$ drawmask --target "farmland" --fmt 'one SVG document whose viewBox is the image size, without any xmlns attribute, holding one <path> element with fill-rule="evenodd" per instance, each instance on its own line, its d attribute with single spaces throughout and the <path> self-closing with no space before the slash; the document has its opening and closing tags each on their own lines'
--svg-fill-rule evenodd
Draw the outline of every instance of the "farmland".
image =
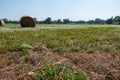
<svg viewBox="0 0 120 80">
<path fill-rule="evenodd" d="M 120 25 L 91 25 L 83 24 L 85 25 L 79 24 L 49 24 L 51 25 L 43 24 L 39 25 L 37 24 L 35 28 L 21 28 L 19 24 L 7 24 L 3 27 L 0 27 L 0 80 L 4 79 L 8 80 L 25 80 L 23 79 L 32 80 L 47 80 L 45 79 L 52 80 L 99 80 L 97 79 L 104 80 L 119 80 L 120 78 L 120 29 Z"/>
</svg>

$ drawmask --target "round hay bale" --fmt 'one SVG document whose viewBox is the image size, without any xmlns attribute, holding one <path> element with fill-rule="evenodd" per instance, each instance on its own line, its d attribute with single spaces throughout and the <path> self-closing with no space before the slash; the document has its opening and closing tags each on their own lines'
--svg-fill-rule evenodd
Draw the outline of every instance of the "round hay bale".
<svg viewBox="0 0 120 80">
<path fill-rule="evenodd" d="M 5 24 L 3 20 L 0 20 L 0 26 L 4 26 Z"/>
<path fill-rule="evenodd" d="M 20 23 L 21 27 L 35 27 L 36 24 L 34 19 L 32 17 L 28 16 L 24 16 L 20 19 Z"/>
</svg>

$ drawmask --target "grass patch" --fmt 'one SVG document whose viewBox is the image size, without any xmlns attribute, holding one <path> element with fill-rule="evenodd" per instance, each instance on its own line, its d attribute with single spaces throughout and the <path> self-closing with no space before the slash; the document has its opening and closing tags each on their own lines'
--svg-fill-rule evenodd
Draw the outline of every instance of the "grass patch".
<svg viewBox="0 0 120 80">
<path fill-rule="evenodd" d="M 114 52 L 110 54 L 112 55 L 110 56 L 115 57 L 116 54 Z"/>
<path fill-rule="evenodd" d="M 86 80 L 87 78 L 87 76 L 86 75 L 81 72 L 83 71 L 77 70 L 79 71 L 74 71 L 66 66 L 56 65 L 57 66 L 53 66 L 47 67 L 45 68 L 35 75 L 33 77 L 37 80 Z"/>
<path fill-rule="evenodd" d="M 71 48 L 71 51 L 74 52 L 79 52 L 81 50 L 78 48 Z"/>
<path fill-rule="evenodd" d="M 17 69 L 21 70 L 22 69 L 23 69 L 25 65 L 23 64 L 19 64 L 17 67 Z"/>
<path fill-rule="evenodd" d="M 85 51 L 88 53 L 93 53 L 93 51 L 88 49 L 99 50 L 101 50 L 108 53 L 111 52 L 111 45 L 114 49 L 119 50 L 119 46 L 115 45 L 120 43 L 120 34 L 119 36 L 120 31 L 119 26 L 112 25 L 114 26 L 108 25 L 110 26 L 106 25 L 37 25 L 36 28 L 19 28 L 19 26 L 20 25 L 14 25 L 18 27 L 14 28 L 12 28 L 12 24 L 7 24 L 5 27 L 5 29 L 3 27 L 0 31 L 0 51 L 1 53 L 9 51 L 22 51 L 24 55 L 30 54 L 29 53 L 30 48 L 31 50 L 35 48 L 36 49 L 41 51 L 42 50 L 51 50 L 51 51 L 64 53 L 65 52 L 78 52 Z M 5 30 L 7 29 L 9 29 L 10 30 Z"/>
<path fill-rule="evenodd" d="M 2 64 L 3 56 L 4 55 L 0 54 L 0 66 Z"/>
<path fill-rule="evenodd" d="M 89 54 L 95 53 L 94 52 L 94 50 L 93 49 L 89 49 L 85 52 Z"/>
<path fill-rule="evenodd" d="M 9 65 L 10 65 L 16 62 L 14 58 L 10 58 L 8 62 L 6 63 Z"/>
<path fill-rule="evenodd" d="M 113 47 L 111 46 L 105 46 L 103 50 L 106 52 L 110 53 L 113 49 Z"/>
<path fill-rule="evenodd" d="M 54 52 L 63 53 L 67 51 L 68 50 L 64 47 L 56 47 L 58 48 L 54 48 L 53 52 L 54 50 Z"/>
</svg>

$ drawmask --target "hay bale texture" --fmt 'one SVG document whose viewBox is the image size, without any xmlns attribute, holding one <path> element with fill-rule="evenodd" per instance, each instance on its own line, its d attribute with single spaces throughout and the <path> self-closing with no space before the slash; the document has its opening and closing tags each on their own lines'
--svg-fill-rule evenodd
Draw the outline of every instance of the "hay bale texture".
<svg viewBox="0 0 120 80">
<path fill-rule="evenodd" d="M 20 23 L 21 27 L 35 27 L 36 24 L 35 21 L 32 17 L 28 16 L 23 16 L 22 18 L 21 16 Z"/>
<path fill-rule="evenodd" d="M 0 26 L 4 26 L 5 24 L 3 20 L 0 20 Z"/>
</svg>

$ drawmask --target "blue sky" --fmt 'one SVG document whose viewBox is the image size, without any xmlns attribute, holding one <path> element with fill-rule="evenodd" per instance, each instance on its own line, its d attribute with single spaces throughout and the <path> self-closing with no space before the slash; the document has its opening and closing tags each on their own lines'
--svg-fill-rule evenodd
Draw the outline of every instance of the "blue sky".
<svg viewBox="0 0 120 80">
<path fill-rule="evenodd" d="M 53 20 L 60 19 L 69 18 L 71 20 L 88 20 L 97 18 L 106 19 L 112 17 L 110 16 L 115 16 L 120 15 L 120 0 L 0 0 L 0 18 L 5 18 L 13 20 L 19 20 L 21 16 L 27 15 L 38 18 L 36 19 L 39 20 L 43 20 L 47 18 L 47 17 L 51 17 Z"/>
</svg>

